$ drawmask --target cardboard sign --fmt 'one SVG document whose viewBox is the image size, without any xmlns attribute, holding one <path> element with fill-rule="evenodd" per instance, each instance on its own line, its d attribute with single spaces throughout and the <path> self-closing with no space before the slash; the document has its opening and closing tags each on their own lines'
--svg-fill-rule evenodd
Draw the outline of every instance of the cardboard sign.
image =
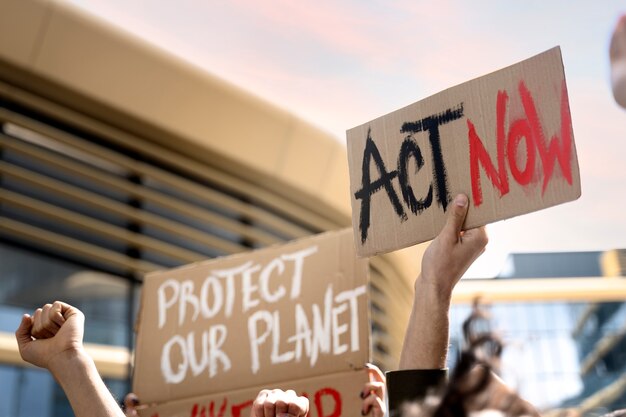
<svg viewBox="0 0 626 417">
<path fill-rule="evenodd" d="M 361 368 L 370 356 L 367 294 L 368 262 L 356 257 L 351 230 L 345 229 L 277 246 L 146 275 L 142 291 L 142 306 L 139 317 L 133 389 L 143 403 L 161 403 L 253 387 L 273 388 L 279 382 L 302 379 Z"/>
<path fill-rule="evenodd" d="M 446 210 L 456 194 L 462 192 L 468 195 L 471 204 L 464 227 L 471 228 L 577 199 L 581 194 L 579 173 L 560 48 L 556 47 L 525 61 L 454 87 L 348 131 L 347 135 L 353 227 L 358 256 L 369 256 L 402 248 L 434 238 L 445 224 Z"/>
<path fill-rule="evenodd" d="M 361 416 L 362 401 L 358 394 L 368 379 L 366 369 L 352 371 L 304 380 L 293 381 L 276 384 L 272 389 L 294 390 L 297 394 L 306 396 L 309 400 L 309 417 L 338 417 Z M 249 389 L 235 391 L 221 394 L 198 397 L 193 399 L 171 402 L 163 405 L 144 408 L 139 410 L 139 417 L 249 417 L 252 404 L 260 390 L 267 387 L 260 386 Z"/>
</svg>

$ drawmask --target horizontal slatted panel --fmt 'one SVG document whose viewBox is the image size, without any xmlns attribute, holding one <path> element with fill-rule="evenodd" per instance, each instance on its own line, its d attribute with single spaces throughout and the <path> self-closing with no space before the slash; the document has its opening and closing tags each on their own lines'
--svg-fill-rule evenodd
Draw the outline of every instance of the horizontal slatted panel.
<svg viewBox="0 0 626 417">
<path fill-rule="evenodd" d="M 180 214 L 192 217 L 198 220 L 212 224 L 231 232 L 237 233 L 243 237 L 253 240 L 264 245 L 273 244 L 279 242 L 278 238 L 228 218 L 180 201 L 173 199 L 169 196 L 149 189 L 139 184 L 135 184 L 125 180 L 65 158 L 59 157 L 45 151 L 11 138 L 5 135 L 0 135 L 0 146 L 11 149 L 34 158 L 38 162 L 48 164 L 56 170 L 65 171 L 72 175 L 78 175 L 97 183 L 101 186 L 123 192 L 135 198 L 152 202 Z"/>
<path fill-rule="evenodd" d="M 268 190 L 226 173 L 209 165 L 200 163 L 168 150 L 160 146 L 138 138 L 130 134 L 66 108 L 55 104 L 21 90 L 17 90 L 6 84 L 0 82 L 0 94 L 4 93 L 37 110 L 60 119 L 70 119 L 76 126 L 89 132 L 104 137 L 111 142 L 147 156 L 163 164 L 186 173 L 192 177 L 202 179 L 229 191 L 217 199 L 222 203 L 269 226 L 276 230 L 283 228 L 292 237 L 305 236 L 312 231 L 317 232 L 336 229 L 349 223 L 349 219 L 341 218 L 327 218 L 295 202 L 284 198 Z M 223 197 L 229 193 L 244 196 L 252 205 L 247 208 L 235 208 L 237 201 Z M 11 118 L 17 124 L 21 124 L 16 120 Z M 294 221 L 285 221 L 290 218 Z"/>
<path fill-rule="evenodd" d="M 247 249 L 241 246 L 198 231 L 190 227 L 118 202 L 101 196 L 97 194 L 27 170 L 5 162 L 0 162 L 0 174 L 14 178 L 31 186 L 38 187 L 71 200 L 95 207 L 109 213 L 113 213 L 132 221 L 156 227 L 166 232 L 197 241 L 208 246 L 219 249 L 225 253 L 233 253 Z"/>
<path fill-rule="evenodd" d="M 87 261 L 94 261 L 110 264 L 116 267 L 125 269 L 142 274 L 159 269 L 159 266 L 152 263 L 131 258 L 112 251 L 55 233 L 50 232 L 40 228 L 16 221 L 4 217 L 0 217 L 0 230 L 5 234 L 14 236 L 16 239 L 33 242 L 36 246 L 49 247 L 53 247 L 57 250 L 62 250 L 70 252 L 75 255 L 83 258 Z"/>
<path fill-rule="evenodd" d="M 13 205 L 21 210 L 31 211 L 50 218 L 56 221 L 69 223 L 67 224 L 85 229 L 91 233 L 96 233 L 106 237 L 117 239 L 131 245 L 144 249 L 148 249 L 156 251 L 166 256 L 176 258 L 178 261 L 188 263 L 196 262 L 205 259 L 203 255 L 172 245 L 163 242 L 107 223 L 24 196 L 18 194 L 4 189 L 0 198 L 0 202 L 10 205 Z"/>
<path fill-rule="evenodd" d="M 43 107 L 57 109 L 40 114 L 27 106 L 15 96 L 30 96 L 0 83 L 0 217 L 3 221 L 0 238 L 9 239 L 89 264 L 90 255 L 99 268 L 115 273 L 123 273 L 139 278 L 147 271 L 159 268 L 166 268 L 265 246 L 308 235 L 326 228 L 334 228 L 332 222 L 313 216 L 313 221 L 295 222 L 290 219 L 310 215 L 306 208 L 299 208 L 295 203 L 273 198 L 272 193 L 241 181 L 140 139 L 33 96 L 33 100 Z M 189 168 L 200 175 L 186 176 L 180 171 L 154 161 L 171 158 L 176 161 L 175 166 Z M 254 202 L 264 199 L 272 200 L 272 204 L 291 211 L 289 217 Z M 98 137 L 77 128 L 98 126 L 97 131 L 106 131 L 106 137 Z M 51 115 L 72 115 L 69 120 L 50 119 Z M 111 138 L 111 131 L 122 136 L 123 140 Z"/>
</svg>

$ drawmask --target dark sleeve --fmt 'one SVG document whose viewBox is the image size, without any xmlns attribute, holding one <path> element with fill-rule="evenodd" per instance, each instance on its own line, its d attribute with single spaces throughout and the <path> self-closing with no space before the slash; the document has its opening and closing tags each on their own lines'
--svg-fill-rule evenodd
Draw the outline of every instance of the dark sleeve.
<svg viewBox="0 0 626 417">
<path fill-rule="evenodd" d="M 401 405 L 406 401 L 418 401 L 422 400 L 430 389 L 435 388 L 445 383 L 447 376 L 447 369 L 434 369 L 430 370 L 406 370 L 390 371 L 386 373 L 386 380 L 389 408 L 389 415 L 392 417 L 399 415 Z"/>
</svg>

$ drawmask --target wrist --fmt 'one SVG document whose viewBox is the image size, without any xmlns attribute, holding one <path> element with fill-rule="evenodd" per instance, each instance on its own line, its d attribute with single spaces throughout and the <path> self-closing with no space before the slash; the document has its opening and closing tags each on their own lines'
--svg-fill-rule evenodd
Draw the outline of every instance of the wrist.
<svg viewBox="0 0 626 417">
<path fill-rule="evenodd" d="M 441 306 L 448 310 L 451 299 L 454 286 L 445 280 L 438 279 L 421 273 L 416 280 L 414 285 L 416 302 L 419 300 L 425 302 L 429 305 Z"/>
<path fill-rule="evenodd" d="M 61 380 L 64 374 L 70 369 L 82 368 L 87 367 L 93 364 L 93 360 L 86 352 L 82 346 L 81 347 L 69 349 L 63 351 L 50 358 L 47 367 L 54 377 Z"/>
</svg>

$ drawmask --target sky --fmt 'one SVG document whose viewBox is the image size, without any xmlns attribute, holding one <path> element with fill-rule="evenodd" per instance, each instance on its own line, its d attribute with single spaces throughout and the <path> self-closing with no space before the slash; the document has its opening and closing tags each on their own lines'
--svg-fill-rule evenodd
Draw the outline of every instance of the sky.
<svg viewBox="0 0 626 417">
<path fill-rule="evenodd" d="M 461 1 L 457 0 L 422 1 L 342 0 L 293 1 L 217 0 L 69 0 L 74 4 L 158 46 L 291 112 L 326 131 L 344 144 L 346 130 L 458 84 L 520 61 L 557 45 L 562 49 L 582 185 L 582 196 L 577 201 L 488 225 L 490 241 L 486 252 L 467 273 L 467 277 L 492 277 L 502 270 L 508 253 L 604 250 L 626 247 L 626 136 L 626 112 L 614 103 L 610 89 L 608 47 L 611 34 L 619 16 L 626 11 L 623 1 L 544 1 L 506 2 L 494 0 Z"/>
</svg>

